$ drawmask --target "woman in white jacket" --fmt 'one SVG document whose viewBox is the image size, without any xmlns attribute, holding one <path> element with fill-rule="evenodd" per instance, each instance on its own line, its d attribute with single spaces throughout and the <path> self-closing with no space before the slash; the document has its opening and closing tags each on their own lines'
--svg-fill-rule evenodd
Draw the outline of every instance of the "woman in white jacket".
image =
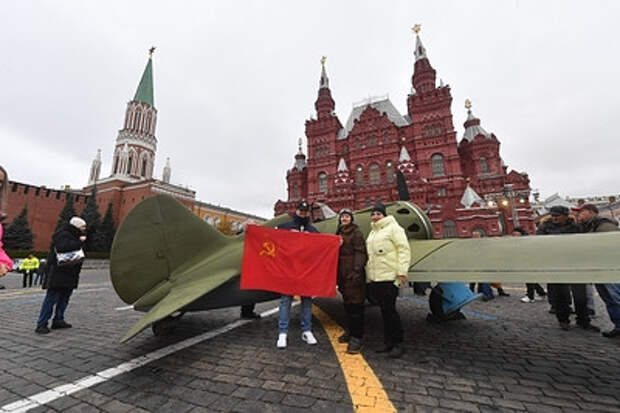
<svg viewBox="0 0 620 413">
<path fill-rule="evenodd" d="M 377 352 L 388 353 L 391 358 L 400 358 L 403 353 L 402 343 L 403 339 L 403 331 L 400 318 L 396 308 L 396 300 L 400 286 L 404 286 L 407 281 L 407 274 L 410 261 L 410 250 L 409 243 L 404 230 L 392 216 L 388 216 L 384 205 L 379 202 L 373 208 L 371 212 L 371 231 L 367 238 L 368 261 L 366 267 L 367 282 L 368 292 L 373 300 L 380 304 L 384 330 L 384 347 Z"/>
</svg>

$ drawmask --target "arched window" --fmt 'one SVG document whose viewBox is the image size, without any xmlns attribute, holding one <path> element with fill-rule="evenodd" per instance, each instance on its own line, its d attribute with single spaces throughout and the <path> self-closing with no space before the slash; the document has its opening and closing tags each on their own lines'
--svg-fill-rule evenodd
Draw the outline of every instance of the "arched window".
<svg viewBox="0 0 620 413">
<path fill-rule="evenodd" d="M 134 158 L 133 155 L 130 155 L 128 159 L 127 168 L 127 174 L 130 175 L 131 175 L 133 166 L 133 162 Z"/>
<path fill-rule="evenodd" d="M 293 199 L 298 199 L 299 197 L 299 187 L 296 183 L 293 187 L 293 193 L 292 195 Z"/>
<path fill-rule="evenodd" d="M 444 164 L 443 157 L 441 154 L 434 154 L 431 158 L 432 171 L 432 175 L 435 176 L 444 176 L 445 174 Z"/>
<path fill-rule="evenodd" d="M 375 135 L 370 135 L 368 139 L 368 145 L 369 147 L 374 146 L 377 144 L 376 137 Z"/>
<path fill-rule="evenodd" d="M 146 157 L 143 157 L 142 162 L 141 172 L 140 175 L 144 177 L 146 177 L 147 171 L 147 166 L 148 162 Z"/>
<path fill-rule="evenodd" d="M 324 193 L 327 191 L 327 175 L 325 172 L 321 172 L 318 176 L 318 188 L 319 192 Z"/>
<path fill-rule="evenodd" d="M 369 183 L 372 185 L 379 185 L 381 182 L 380 169 L 378 164 L 374 163 L 370 165 L 369 170 Z"/>
<path fill-rule="evenodd" d="M 138 111 L 135 116 L 134 123 L 134 130 L 139 130 L 140 128 L 141 117 L 141 113 L 142 112 Z"/>
<path fill-rule="evenodd" d="M 119 161 L 119 157 L 117 153 L 114 158 L 114 174 L 118 173 Z"/>
<path fill-rule="evenodd" d="M 394 173 L 394 167 L 392 162 L 390 161 L 389 160 L 386 164 L 386 182 L 389 183 L 393 183 L 394 181 L 395 176 Z"/>
<path fill-rule="evenodd" d="M 483 173 L 488 173 L 488 166 L 487 161 L 485 157 L 481 157 L 480 160 L 480 165 L 482 174 Z"/>
<path fill-rule="evenodd" d="M 455 222 L 451 220 L 445 220 L 443 224 L 443 234 L 444 238 L 453 238 L 457 237 L 457 233 L 456 226 Z"/>
<path fill-rule="evenodd" d="M 361 165 L 358 165 L 356 169 L 356 182 L 358 186 L 363 186 L 364 184 L 364 178 L 363 169 Z"/>
</svg>

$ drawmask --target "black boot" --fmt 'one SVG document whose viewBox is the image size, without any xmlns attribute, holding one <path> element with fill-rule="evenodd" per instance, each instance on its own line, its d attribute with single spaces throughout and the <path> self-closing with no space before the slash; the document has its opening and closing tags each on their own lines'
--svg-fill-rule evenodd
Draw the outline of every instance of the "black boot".
<svg viewBox="0 0 620 413">
<path fill-rule="evenodd" d="M 73 326 L 63 320 L 60 321 L 57 321 L 53 322 L 51 328 L 54 329 L 63 329 L 70 328 Z"/>
<path fill-rule="evenodd" d="M 361 352 L 362 347 L 362 343 L 361 339 L 355 337 L 351 337 L 349 343 L 347 347 L 347 353 L 350 354 L 357 354 Z"/>
<path fill-rule="evenodd" d="M 507 293 L 503 290 L 504 289 L 500 287 L 500 288 L 497 289 L 498 293 L 499 296 L 503 296 L 507 297 L 511 295 Z"/>
<path fill-rule="evenodd" d="M 35 333 L 40 334 L 46 334 L 50 333 L 50 330 L 46 324 L 42 325 L 40 325 L 35 329 Z"/>
</svg>

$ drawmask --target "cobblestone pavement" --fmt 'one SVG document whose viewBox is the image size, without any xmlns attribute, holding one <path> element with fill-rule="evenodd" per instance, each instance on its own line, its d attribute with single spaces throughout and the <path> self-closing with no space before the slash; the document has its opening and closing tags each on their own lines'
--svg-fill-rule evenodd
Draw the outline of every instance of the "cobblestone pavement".
<svg viewBox="0 0 620 413">
<path fill-rule="evenodd" d="M 380 314 L 377 308 L 367 307 L 365 348 L 362 356 L 396 410 L 405 412 L 422 411 L 502 411 L 569 412 L 578 410 L 620 412 L 620 341 L 577 329 L 568 332 L 558 329 L 554 318 L 547 314 L 548 306 L 544 301 L 528 304 L 519 302 L 525 288 L 516 285 L 507 287 L 512 296 L 468 305 L 467 320 L 438 325 L 426 323 L 427 306 L 423 299 L 411 295 L 409 288 L 397 302 L 406 333 L 404 357 L 396 361 L 374 352 L 381 342 Z M 276 412 L 316 411 L 343 412 L 373 410 L 372 405 L 364 408 L 355 382 L 347 383 L 343 372 L 352 368 L 350 360 L 344 370 L 320 321 L 315 318 L 313 328 L 320 344 L 310 347 L 299 339 L 298 307 L 293 310 L 293 321 L 287 350 L 275 349 L 277 315 L 273 315 L 235 328 L 68 395 L 54 399 L 29 411 L 104 412 L 199 412 L 203 411 Z M 115 294 L 105 270 L 84 270 L 80 287 L 74 294 L 65 318 L 75 327 L 42 336 L 34 334 L 35 321 L 43 298 L 43 291 L 36 289 L 21 290 L 21 276 L 9 275 L 0 281 L 8 288 L 0 291 L 0 409 L 58 386 L 68 384 L 170 345 L 228 325 L 238 320 L 239 308 L 185 314 L 170 337 L 155 337 L 147 330 L 123 345 L 117 342 L 124 333 L 141 316 L 125 306 Z M 342 306 L 338 300 L 319 299 L 314 302 L 330 317 L 342 325 Z M 593 321 L 606 329 L 611 325 L 598 297 L 598 317 Z M 261 312 L 276 307 L 277 301 L 256 306 Z M 386 411 L 386 404 L 376 404 L 374 411 Z"/>
</svg>

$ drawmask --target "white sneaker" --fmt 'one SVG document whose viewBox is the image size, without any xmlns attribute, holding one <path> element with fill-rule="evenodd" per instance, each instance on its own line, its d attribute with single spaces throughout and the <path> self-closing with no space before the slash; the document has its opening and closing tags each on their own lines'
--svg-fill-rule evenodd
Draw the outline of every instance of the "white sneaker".
<svg viewBox="0 0 620 413">
<path fill-rule="evenodd" d="M 287 334 L 285 333 L 280 333 L 278 337 L 277 344 L 276 343 L 277 348 L 282 349 L 286 348 L 287 344 Z"/>
<path fill-rule="evenodd" d="M 530 299 L 528 296 L 525 296 L 521 298 L 521 302 L 527 303 L 531 303 L 535 302 L 535 298 Z"/>
<path fill-rule="evenodd" d="M 311 331 L 307 331 L 302 333 L 302 340 L 306 342 L 306 343 L 310 345 L 314 345 L 317 344 L 317 340 L 316 339 Z"/>
</svg>

